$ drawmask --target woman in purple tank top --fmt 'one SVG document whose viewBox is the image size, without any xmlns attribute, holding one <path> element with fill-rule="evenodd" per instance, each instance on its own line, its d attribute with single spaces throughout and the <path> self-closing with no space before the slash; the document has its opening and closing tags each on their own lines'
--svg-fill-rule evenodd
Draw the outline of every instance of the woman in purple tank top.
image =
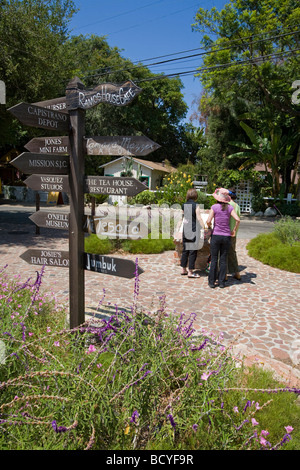
<svg viewBox="0 0 300 470">
<path fill-rule="evenodd" d="M 209 287 L 214 288 L 217 277 L 219 287 L 224 288 L 227 269 L 227 256 L 231 241 L 231 237 L 235 235 L 240 222 L 240 220 L 233 207 L 229 203 L 231 200 L 228 190 L 221 188 L 217 188 L 212 196 L 216 199 L 217 203 L 212 206 L 207 221 L 207 225 L 209 229 L 214 218 L 214 225 L 212 233 L 210 246 L 211 258 L 211 264 L 208 279 Z M 233 217 L 236 221 L 235 227 L 231 232 L 230 227 L 230 218 Z M 219 274 L 218 271 L 218 259 L 219 261 Z"/>
</svg>

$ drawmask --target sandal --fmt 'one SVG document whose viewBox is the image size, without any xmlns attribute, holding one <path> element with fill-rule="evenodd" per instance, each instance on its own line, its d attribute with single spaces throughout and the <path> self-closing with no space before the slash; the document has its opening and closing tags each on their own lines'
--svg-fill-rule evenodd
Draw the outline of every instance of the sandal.
<svg viewBox="0 0 300 470">
<path fill-rule="evenodd" d="M 188 274 L 188 277 L 191 278 L 200 278 L 200 275 L 196 273 L 191 273 L 193 274 Z"/>
<path fill-rule="evenodd" d="M 187 272 L 181 272 L 181 275 L 187 275 L 189 273 Z"/>
</svg>

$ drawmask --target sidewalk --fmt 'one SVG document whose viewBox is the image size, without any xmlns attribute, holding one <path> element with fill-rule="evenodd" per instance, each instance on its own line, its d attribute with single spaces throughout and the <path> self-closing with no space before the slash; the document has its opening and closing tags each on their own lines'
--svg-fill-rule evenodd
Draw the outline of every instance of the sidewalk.
<svg viewBox="0 0 300 470">
<path fill-rule="evenodd" d="M 191 279 L 180 275 L 180 267 L 175 264 L 173 251 L 155 255 L 116 255 L 135 261 L 138 257 L 138 264 L 144 270 L 139 279 L 138 305 L 148 312 L 153 311 L 159 307 L 160 298 L 165 296 L 166 311 L 170 313 L 194 313 L 198 316 L 195 325 L 199 332 L 203 329 L 219 335 L 223 331 L 225 345 L 234 344 L 234 351 L 239 352 L 247 357 L 247 363 L 255 362 L 266 368 L 272 368 L 289 386 L 300 386 L 300 274 L 290 273 L 264 265 L 248 256 L 246 246 L 249 240 L 242 238 L 237 241 L 237 250 L 242 279 L 238 281 L 230 277 L 225 289 L 209 289 L 207 281 L 207 276 L 204 272 L 199 279 Z M 24 280 L 34 275 L 40 267 L 28 264 L 19 257 L 29 248 L 40 248 L 68 250 L 68 233 L 60 230 L 42 229 L 40 235 L 35 235 L 35 224 L 0 224 L 0 268 L 8 264 L 6 271 L 12 276 L 17 273 Z M 87 318 L 96 311 L 105 291 L 105 297 L 99 308 L 99 313 L 108 313 L 114 311 L 116 305 L 120 308 L 131 308 L 134 298 L 135 280 L 85 271 L 85 301 Z M 46 267 L 43 282 L 44 289 L 52 289 L 59 302 L 68 305 L 69 289 L 68 268 Z"/>
</svg>

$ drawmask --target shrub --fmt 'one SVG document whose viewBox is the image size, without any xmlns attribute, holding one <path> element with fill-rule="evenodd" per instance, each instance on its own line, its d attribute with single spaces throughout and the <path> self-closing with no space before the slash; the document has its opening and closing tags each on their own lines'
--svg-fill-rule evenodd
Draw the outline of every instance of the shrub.
<svg viewBox="0 0 300 470">
<path fill-rule="evenodd" d="M 128 200 L 128 204 L 139 204 L 146 205 L 157 204 L 158 200 L 156 192 L 148 190 L 145 190 L 133 197 L 129 197 Z"/>
<path fill-rule="evenodd" d="M 85 252 L 104 255 L 114 251 L 115 247 L 114 240 L 107 239 L 101 238 L 103 239 L 99 239 L 97 235 L 93 234 L 88 235 L 90 236 L 85 237 L 84 244 L 85 248 Z"/>
<path fill-rule="evenodd" d="M 94 233 L 85 238 L 85 251 L 89 253 L 102 254 L 108 254 L 120 249 L 126 252 L 133 253 L 142 253 L 149 254 L 160 253 L 167 250 L 174 250 L 175 247 L 173 239 L 163 239 L 161 235 L 154 234 L 156 238 L 151 239 L 151 233 L 147 239 L 132 240 L 128 239 L 123 240 L 119 239 L 100 239 Z"/>
<path fill-rule="evenodd" d="M 158 190 L 157 195 L 159 204 L 167 204 L 170 206 L 174 204 L 182 204 L 186 199 L 186 195 L 187 191 L 193 187 L 193 182 L 192 175 L 181 171 L 178 171 L 171 174 L 164 178 L 163 182 L 163 186 L 161 190 Z"/>
<path fill-rule="evenodd" d="M 158 311 L 150 315 L 137 308 L 139 281 L 135 278 L 135 300 L 129 312 L 116 307 L 108 319 L 93 319 L 74 329 L 50 329 L 45 316 L 43 334 L 37 335 L 29 317 L 23 314 L 21 323 L 10 317 L 13 309 L 7 310 L 12 290 L 7 278 L 0 283 L 0 310 L 2 321 L 0 325 L 0 338 L 7 351 L 5 362 L 0 363 L 0 389 L 1 395 L 0 418 L 0 450 L 130 450 L 165 449 L 210 450 L 273 449 L 297 447 L 299 439 L 293 430 L 300 413 L 293 397 L 300 392 L 296 388 L 284 387 L 274 381 L 265 383 L 268 388 L 257 388 L 258 381 L 249 382 L 253 372 L 244 375 L 244 368 L 237 368 L 229 349 L 223 346 L 222 339 L 203 330 L 198 336 L 194 336 L 195 314 L 172 315 L 165 311 L 165 298 L 161 297 Z M 20 306 L 21 312 L 29 312 L 33 299 L 22 299 Z M 271 410 L 275 403 L 275 411 L 266 418 L 265 412 Z M 284 406 L 285 414 L 277 414 L 280 406 Z M 15 299 L 22 293 L 13 288 Z M 277 403 L 282 393 L 286 399 Z M 40 286 L 40 276 L 34 291 Z M 290 433 L 296 436 L 295 445 Z"/>
<path fill-rule="evenodd" d="M 285 244 L 293 245 L 295 242 L 300 241 L 300 221 L 292 219 L 291 217 L 286 217 L 281 219 L 275 223 L 274 232 L 281 242 Z"/>
</svg>

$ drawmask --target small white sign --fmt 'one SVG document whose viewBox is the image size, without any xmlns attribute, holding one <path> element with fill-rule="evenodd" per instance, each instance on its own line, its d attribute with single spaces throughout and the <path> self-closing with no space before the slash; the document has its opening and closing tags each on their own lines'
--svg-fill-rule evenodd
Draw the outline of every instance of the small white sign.
<svg viewBox="0 0 300 470">
<path fill-rule="evenodd" d="M 4 82 L 0 80 L 0 104 L 6 104 L 6 89 L 5 84 Z"/>
</svg>

